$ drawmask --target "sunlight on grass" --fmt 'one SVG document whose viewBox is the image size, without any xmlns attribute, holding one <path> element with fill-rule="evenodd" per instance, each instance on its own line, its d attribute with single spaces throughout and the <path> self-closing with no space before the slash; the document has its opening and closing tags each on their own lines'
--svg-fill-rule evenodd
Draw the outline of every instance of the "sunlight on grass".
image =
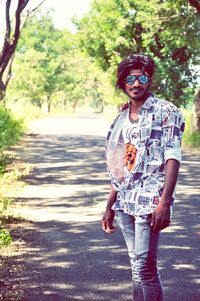
<svg viewBox="0 0 200 301">
<path fill-rule="evenodd" d="M 183 112 L 185 119 L 186 124 L 185 131 L 183 137 L 183 149 L 186 145 L 186 147 L 193 147 L 200 148 L 200 133 L 196 132 L 192 132 L 193 124 L 193 115 L 191 110 L 185 109 L 180 110 Z"/>
</svg>

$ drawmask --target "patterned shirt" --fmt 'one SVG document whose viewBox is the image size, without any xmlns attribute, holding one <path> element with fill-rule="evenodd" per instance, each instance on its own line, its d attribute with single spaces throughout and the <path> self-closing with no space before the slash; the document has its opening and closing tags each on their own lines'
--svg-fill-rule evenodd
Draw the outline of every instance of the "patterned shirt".
<svg viewBox="0 0 200 301">
<path fill-rule="evenodd" d="M 118 191 L 116 203 L 112 206 L 114 210 L 122 210 L 131 215 L 144 215 L 152 213 L 157 206 L 163 190 L 165 175 L 165 164 L 168 159 L 174 159 L 181 162 L 181 140 L 185 125 L 182 113 L 178 109 L 175 105 L 165 100 L 159 99 L 151 94 L 138 111 L 138 118 L 137 122 L 132 122 L 129 117 L 129 108 L 120 113 L 114 121 L 108 134 L 106 148 L 106 157 L 108 170 L 113 188 Z"/>
</svg>

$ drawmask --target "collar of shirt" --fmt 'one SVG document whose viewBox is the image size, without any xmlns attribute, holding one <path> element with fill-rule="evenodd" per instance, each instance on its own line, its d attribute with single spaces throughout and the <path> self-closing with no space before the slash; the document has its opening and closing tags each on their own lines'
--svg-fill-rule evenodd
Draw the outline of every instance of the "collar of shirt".
<svg viewBox="0 0 200 301">
<path fill-rule="evenodd" d="M 153 93 L 150 92 L 150 94 L 148 98 L 147 98 L 141 107 L 143 109 L 150 109 L 154 103 L 155 103 L 156 99 Z M 131 101 L 132 100 L 129 100 L 129 104 Z"/>
</svg>

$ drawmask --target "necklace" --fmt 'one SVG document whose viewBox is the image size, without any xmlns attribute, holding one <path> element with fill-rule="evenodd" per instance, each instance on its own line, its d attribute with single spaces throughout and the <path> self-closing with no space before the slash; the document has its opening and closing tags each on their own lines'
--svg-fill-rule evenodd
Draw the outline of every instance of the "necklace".
<svg viewBox="0 0 200 301">
<path fill-rule="evenodd" d="M 132 106 L 130 109 L 129 117 L 131 121 L 137 122 L 138 118 L 138 112 L 139 108 L 137 109 L 132 110 Z"/>
</svg>

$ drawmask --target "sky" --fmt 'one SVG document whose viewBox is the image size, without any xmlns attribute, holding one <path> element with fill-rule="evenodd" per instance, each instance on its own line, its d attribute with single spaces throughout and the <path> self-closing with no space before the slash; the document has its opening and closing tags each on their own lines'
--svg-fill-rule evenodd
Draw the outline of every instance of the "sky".
<svg viewBox="0 0 200 301">
<path fill-rule="evenodd" d="M 76 15 L 79 19 L 80 18 L 86 13 L 90 10 L 90 4 L 93 0 L 45 0 L 41 7 L 42 11 L 52 8 L 55 10 L 52 14 L 53 20 L 56 28 L 68 28 L 71 32 L 75 32 L 75 28 L 71 22 L 71 18 Z M 5 6 L 6 0 L 0 0 L 0 20 L 4 20 L 5 18 Z M 28 6 L 27 4 L 27 8 L 38 6 L 36 5 L 42 1 L 43 0 L 30 0 Z M 5 21 L 4 24 L 1 25 L 0 32 L 0 40 L 2 39 L 3 33 L 5 29 Z M 16 6 L 17 0 L 12 0 L 11 4 L 11 10 Z"/>
<path fill-rule="evenodd" d="M 41 7 L 44 11 L 49 8 L 52 8 L 56 11 L 52 14 L 54 23 L 57 28 L 62 28 L 67 27 L 70 31 L 74 32 L 76 30 L 75 29 L 70 19 L 75 15 L 79 18 L 81 18 L 84 14 L 88 12 L 90 8 L 90 4 L 93 0 L 45 0 L 45 1 Z M 34 0 L 29 0 L 33 3 Z"/>
<path fill-rule="evenodd" d="M 60 28 L 68 28 L 72 33 L 76 33 L 76 29 L 74 25 L 72 24 L 71 19 L 73 16 L 77 16 L 79 18 L 83 17 L 83 15 L 89 11 L 92 0 L 45 0 L 41 7 L 41 10 L 45 12 L 47 10 L 53 7 L 54 11 L 52 14 L 52 16 L 55 27 Z M 5 6 L 6 0 L 0 0 L 0 20 L 5 20 Z M 2 25 L 1 23 L 0 34 L 0 51 L 2 48 L 3 41 L 5 30 L 5 23 L 4 21 Z M 42 0 L 30 0 L 28 5 L 27 8 L 34 7 L 38 5 Z M 17 0 L 12 0 L 11 10 L 16 6 Z"/>
</svg>

